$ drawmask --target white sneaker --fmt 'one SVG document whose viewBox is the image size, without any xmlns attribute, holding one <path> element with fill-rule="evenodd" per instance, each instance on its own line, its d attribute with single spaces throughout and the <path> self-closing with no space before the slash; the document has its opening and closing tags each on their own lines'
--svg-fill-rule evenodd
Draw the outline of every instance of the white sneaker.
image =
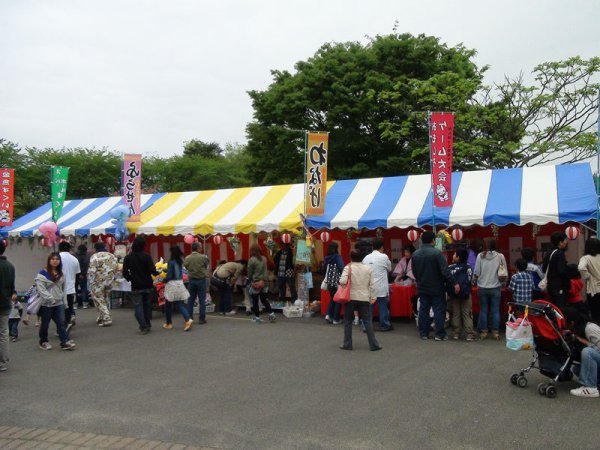
<svg viewBox="0 0 600 450">
<path fill-rule="evenodd" d="M 599 392 L 597 388 L 591 387 L 582 386 L 578 388 L 570 390 L 571 395 L 577 396 L 580 397 L 586 397 L 595 398 L 600 396 Z"/>
<path fill-rule="evenodd" d="M 332 325 L 338 325 L 342 323 L 341 321 L 335 321 L 335 319 L 332 323 L 334 324 Z"/>
<path fill-rule="evenodd" d="M 232 315 L 236 315 L 238 313 L 234 310 L 232 310 L 230 311 L 225 313 L 225 315 L 229 315 L 228 316 Z"/>
</svg>

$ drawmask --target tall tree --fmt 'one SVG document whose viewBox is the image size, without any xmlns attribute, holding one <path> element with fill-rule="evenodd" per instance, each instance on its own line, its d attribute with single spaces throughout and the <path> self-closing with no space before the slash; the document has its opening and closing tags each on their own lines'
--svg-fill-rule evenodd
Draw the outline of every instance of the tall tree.
<svg viewBox="0 0 600 450">
<path fill-rule="evenodd" d="M 480 87 L 484 68 L 480 70 L 472 60 L 476 52 L 461 46 L 449 47 L 432 36 L 401 34 L 375 37 L 366 46 L 359 43 L 324 44 L 311 59 L 296 64 L 294 74 L 284 71 L 273 71 L 274 82 L 264 91 L 250 91 L 254 109 L 254 121 L 247 126 L 251 176 L 253 183 L 270 183 L 300 181 L 302 177 L 303 133 L 305 129 L 330 131 L 330 172 L 334 178 L 362 177 L 372 175 L 410 173 L 424 169 L 414 164 L 412 151 L 420 145 L 413 145 L 410 136 L 418 131 L 413 125 L 415 111 L 422 111 L 418 89 L 425 89 L 435 86 L 440 96 L 445 96 L 453 111 L 463 108 L 465 103 Z M 398 125 L 403 133 L 383 127 L 385 123 Z M 426 128 L 420 142 L 427 143 Z"/>
<path fill-rule="evenodd" d="M 209 143 L 194 139 L 193 139 L 184 143 L 184 152 L 183 152 L 185 156 L 199 156 L 205 158 L 217 158 L 222 156 L 223 150 L 218 143 L 214 142 Z"/>
</svg>

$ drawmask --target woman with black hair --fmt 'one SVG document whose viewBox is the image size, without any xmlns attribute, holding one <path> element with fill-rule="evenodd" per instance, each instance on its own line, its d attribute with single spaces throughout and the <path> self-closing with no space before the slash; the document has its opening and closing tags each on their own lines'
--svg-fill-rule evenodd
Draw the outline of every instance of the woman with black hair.
<svg viewBox="0 0 600 450">
<path fill-rule="evenodd" d="M 65 325 L 64 286 L 65 281 L 62 270 L 62 261 L 59 253 L 53 252 L 48 256 L 45 268 L 39 271 L 35 278 L 36 287 L 41 299 L 39 313 L 41 317 L 41 324 L 39 330 L 39 345 L 42 350 L 51 350 L 52 347 L 48 341 L 48 330 L 51 319 L 55 322 L 60 340 L 60 346 L 62 350 L 71 350 L 75 348 L 75 343 L 69 340 Z"/>
</svg>

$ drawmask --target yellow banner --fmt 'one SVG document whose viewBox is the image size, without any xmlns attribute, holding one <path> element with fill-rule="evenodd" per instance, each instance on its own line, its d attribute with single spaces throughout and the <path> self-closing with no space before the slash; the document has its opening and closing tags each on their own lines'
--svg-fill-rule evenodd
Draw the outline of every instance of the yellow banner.
<svg viewBox="0 0 600 450">
<path fill-rule="evenodd" d="M 328 133 L 324 132 L 308 132 L 307 137 L 306 160 L 306 190 L 305 195 L 306 215 L 315 216 L 321 216 L 324 214 L 326 191 L 328 156 Z"/>
</svg>

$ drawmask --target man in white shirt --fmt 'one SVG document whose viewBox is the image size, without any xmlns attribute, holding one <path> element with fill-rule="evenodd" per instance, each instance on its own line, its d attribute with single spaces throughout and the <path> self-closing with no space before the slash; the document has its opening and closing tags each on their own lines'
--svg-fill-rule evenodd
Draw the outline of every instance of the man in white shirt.
<svg viewBox="0 0 600 450">
<path fill-rule="evenodd" d="M 74 304 L 76 292 L 75 284 L 77 275 L 80 273 L 80 265 L 78 259 L 70 253 L 71 248 L 71 244 L 66 241 L 59 242 L 59 248 L 62 264 L 62 270 L 65 282 L 64 287 L 65 295 L 66 293 L 67 306 L 65 310 L 65 321 L 67 325 L 67 333 L 75 324 L 75 319 Z"/>
<path fill-rule="evenodd" d="M 391 270 L 391 262 L 389 258 L 383 251 L 384 243 L 379 239 L 373 240 L 373 251 L 363 259 L 363 264 L 369 265 L 372 269 L 373 273 L 373 277 L 377 298 L 377 303 L 379 311 L 379 317 L 380 331 L 391 331 L 393 327 L 390 320 L 389 301 L 389 292 L 388 275 Z"/>
</svg>

